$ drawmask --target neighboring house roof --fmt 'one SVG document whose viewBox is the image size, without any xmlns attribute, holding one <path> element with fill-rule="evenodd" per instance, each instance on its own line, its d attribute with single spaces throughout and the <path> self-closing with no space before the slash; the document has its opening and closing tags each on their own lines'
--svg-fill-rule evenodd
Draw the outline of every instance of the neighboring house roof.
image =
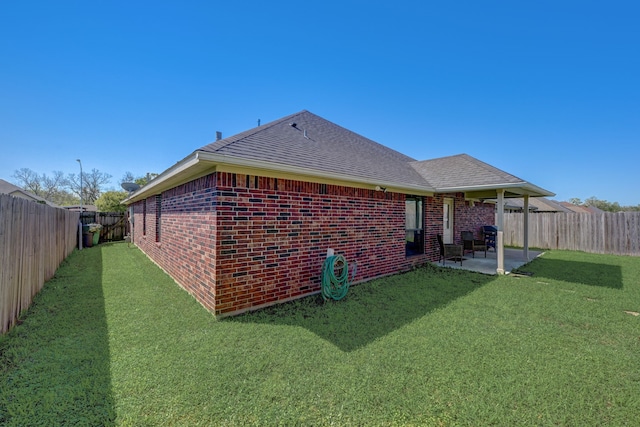
<svg viewBox="0 0 640 427">
<path fill-rule="evenodd" d="M 597 207 L 593 206 L 587 206 L 587 209 L 592 213 L 604 213 L 606 212 Z"/>
<path fill-rule="evenodd" d="M 537 197 L 535 198 L 530 198 L 529 203 L 529 210 L 537 212 L 569 212 L 571 211 L 560 204 L 556 202 L 543 197 Z M 505 202 L 505 209 L 510 210 L 518 210 L 522 211 L 524 208 L 524 199 L 520 198 L 512 198 Z"/>
<path fill-rule="evenodd" d="M 389 191 L 428 195 L 440 192 L 464 192 L 474 198 L 495 198 L 498 189 L 505 189 L 505 197 L 554 195 L 549 192 L 465 154 L 426 161 L 419 161 L 328 121 L 306 110 L 207 145 L 197 150 L 132 194 L 123 202 L 130 203 L 160 192 L 213 171 L 232 172 L 274 177 L 280 177 L 346 185 L 354 185 L 364 188 L 384 187 Z"/>
<path fill-rule="evenodd" d="M 558 203 L 563 206 L 569 210 L 569 211 L 577 213 L 588 213 L 592 214 L 597 213 L 601 213 L 605 212 L 596 207 L 592 206 L 590 206 L 576 205 L 569 202 L 564 201 Z"/>
<path fill-rule="evenodd" d="M 39 203 L 43 203 L 53 207 L 57 207 L 59 206 L 29 191 L 23 189 L 15 185 L 4 180 L 0 179 L 0 194 L 8 194 L 17 197 L 34 201 Z"/>
</svg>

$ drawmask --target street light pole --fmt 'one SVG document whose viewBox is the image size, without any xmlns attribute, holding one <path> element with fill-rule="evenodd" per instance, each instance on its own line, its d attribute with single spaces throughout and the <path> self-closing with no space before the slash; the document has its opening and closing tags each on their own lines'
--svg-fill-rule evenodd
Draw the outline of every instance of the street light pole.
<svg viewBox="0 0 640 427">
<path fill-rule="evenodd" d="M 83 179 L 82 164 L 80 159 L 76 159 L 80 166 L 80 233 L 80 238 L 79 249 L 82 250 L 82 238 L 83 236 L 82 231 L 83 223 L 82 225 L 83 203 Z"/>
</svg>

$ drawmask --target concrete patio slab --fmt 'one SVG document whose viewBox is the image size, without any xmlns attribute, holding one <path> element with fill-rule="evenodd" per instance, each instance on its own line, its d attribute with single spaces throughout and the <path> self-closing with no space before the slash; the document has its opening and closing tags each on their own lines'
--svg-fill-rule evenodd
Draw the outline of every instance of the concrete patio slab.
<svg viewBox="0 0 640 427">
<path fill-rule="evenodd" d="M 487 252 L 487 258 L 484 257 L 484 252 L 476 252 L 474 258 L 469 252 L 463 257 L 462 266 L 459 261 L 454 263 L 452 260 L 446 260 L 444 265 L 440 262 L 431 263 L 437 266 L 468 270 L 490 275 L 497 275 L 497 254 L 493 250 Z M 529 250 L 529 259 L 525 259 L 523 253 L 523 249 L 504 248 L 504 262 L 505 274 L 510 274 L 512 270 L 516 270 L 544 253 L 543 251 L 539 251 Z"/>
</svg>

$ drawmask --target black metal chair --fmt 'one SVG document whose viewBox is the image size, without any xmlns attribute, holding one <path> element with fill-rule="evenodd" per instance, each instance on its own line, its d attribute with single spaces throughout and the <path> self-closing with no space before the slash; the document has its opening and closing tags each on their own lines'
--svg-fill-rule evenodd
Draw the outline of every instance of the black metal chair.
<svg viewBox="0 0 640 427">
<path fill-rule="evenodd" d="M 441 259 L 444 266 L 446 259 L 454 260 L 454 263 L 459 261 L 462 267 L 463 253 L 463 246 L 455 244 L 445 244 L 443 241 L 442 235 L 438 233 L 437 238 L 440 249 L 439 263 Z"/>
<path fill-rule="evenodd" d="M 475 251 L 484 251 L 485 257 L 486 259 L 487 251 L 487 243 L 483 240 L 475 239 L 472 231 L 461 231 L 461 237 L 463 244 L 463 254 L 470 251 L 475 259 Z"/>
</svg>

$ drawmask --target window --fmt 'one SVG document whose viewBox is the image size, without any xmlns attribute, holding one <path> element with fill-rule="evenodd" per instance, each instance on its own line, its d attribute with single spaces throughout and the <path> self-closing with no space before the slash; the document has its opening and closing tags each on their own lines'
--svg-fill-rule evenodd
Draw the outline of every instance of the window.
<svg viewBox="0 0 640 427">
<path fill-rule="evenodd" d="M 423 198 L 415 196 L 407 196 L 405 201 L 406 211 L 405 223 L 406 241 L 406 255 L 409 256 L 422 254 L 424 253 L 423 210 Z"/>
<path fill-rule="evenodd" d="M 147 223 L 147 199 L 144 199 L 143 202 L 143 222 L 142 229 L 143 235 L 146 235 Z"/>
<path fill-rule="evenodd" d="M 161 216 L 162 196 L 157 194 L 156 199 L 156 217 L 155 236 L 155 240 L 156 242 L 160 242 L 161 232 Z"/>
</svg>

